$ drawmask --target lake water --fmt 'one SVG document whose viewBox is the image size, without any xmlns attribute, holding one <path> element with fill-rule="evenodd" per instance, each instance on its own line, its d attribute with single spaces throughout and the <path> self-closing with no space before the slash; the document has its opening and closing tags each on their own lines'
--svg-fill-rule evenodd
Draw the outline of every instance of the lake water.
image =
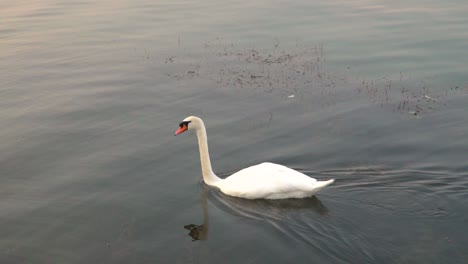
<svg viewBox="0 0 468 264">
<path fill-rule="evenodd" d="M 467 1 L 379 0 L 323 1 L 151 1 L 147 0 L 79 1 L 3 1 L 0 8 L 0 263 L 466 263 L 468 256 L 468 53 L 468 5 Z M 195 134 L 172 135 L 180 122 L 188 115 L 202 116 L 207 127 L 214 170 L 223 178 L 242 168 L 265 161 L 283 164 L 320 180 L 335 178 L 335 183 L 311 198 L 284 201 L 246 200 L 229 197 L 202 184 Z"/>
</svg>

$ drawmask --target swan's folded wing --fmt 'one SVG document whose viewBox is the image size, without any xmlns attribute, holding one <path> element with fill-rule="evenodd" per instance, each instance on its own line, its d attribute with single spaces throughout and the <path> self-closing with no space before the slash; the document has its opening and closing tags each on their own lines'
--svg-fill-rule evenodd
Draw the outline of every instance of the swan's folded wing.
<svg viewBox="0 0 468 264">
<path fill-rule="evenodd" d="M 278 164 L 270 163 L 264 163 L 246 168 L 232 175 L 223 181 L 221 189 L 225 194 L 247 198 L 267 198 L 272 195 L 279 195 L 298 192 L 309 192 L 314 189 L 315 184 L 317 181 L 313 178 L 294 170 Z"/>
</svg>

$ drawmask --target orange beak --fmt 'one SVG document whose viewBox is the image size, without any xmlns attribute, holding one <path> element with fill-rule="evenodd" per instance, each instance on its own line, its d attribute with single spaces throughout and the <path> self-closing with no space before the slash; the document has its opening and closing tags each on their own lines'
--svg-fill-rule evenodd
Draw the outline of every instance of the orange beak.
<svg viewBox="0 0 468 264">
<path fill-rule="evenodd" d="M 176 130 L 175 132 L 175 136 L 176 136 L 184 132 L 188 129 L 186 125 L 183 125 L 183 126 Z"/>
</svg>

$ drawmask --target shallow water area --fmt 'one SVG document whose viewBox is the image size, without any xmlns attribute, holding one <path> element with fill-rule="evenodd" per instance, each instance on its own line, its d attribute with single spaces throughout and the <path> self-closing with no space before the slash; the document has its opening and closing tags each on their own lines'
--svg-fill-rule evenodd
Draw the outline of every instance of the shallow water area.
<svg viewBox="0 0 468 264">
<path fill-rule="evenodd" d="M 427 263 L 464 263 L 467 258 L 468 224 L 468 104 L 467 7 L 465 1 L 331 1 L 324 3 L 297 0 L 293 3 L 228 1 L 221 5 L 215 1 L 64 1 L 43 0 L 0 3 L 0 232 L 0 263 Z M 268 161 L 286 165 L 319 180 L 335 179 L 335 183 L 311 198 L 276 201 L 232 198 L 202 184 L 196 136 L 189 132 L 173 137 L 178 125 L 188 114 L 203 117 L 207 129 L 213 168 L 221 178 L 248 166 Z"/>
</svg>

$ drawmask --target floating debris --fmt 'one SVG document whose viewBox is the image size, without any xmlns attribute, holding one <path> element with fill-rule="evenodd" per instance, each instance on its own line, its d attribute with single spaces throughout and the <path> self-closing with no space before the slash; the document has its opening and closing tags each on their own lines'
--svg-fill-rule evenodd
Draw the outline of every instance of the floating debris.
<svg viewBox="0 0 468 264">
<path fill-rule="evenodd" d="M 165 61 L 166 65 L 168 63 L 170 63 L 174 62 L 174 59 L 178 57 L 176 56 L 171 56 L 165 59 Z"/>
<path fill-rule="evenodd" d="M 430 101 L 434 102 L 438 101 L 437 100 L 433 98 L 426 94 L 425 96 L 424 94 L 424 98 Z"/>
<path fill-rule="evenodd" d="M 422 113 L 418 110 L 414 111 L 409 111 L 408 113 L 414 117 L 417 118 L 421 118 L 420 113 Z"/>
<path fill-rule="evenodd" d="M 400 72 L 399 76 L 384 76 L 369 80 L 357 78 L 355 82 L 347 75 L 343 75 L 327 71 L 325 67 L 326 60 L 323 45 L 287 47 L 280 47 L 279 42 L 275 44 L 274 49 L 270 48 L 257 49 L 239 47 L 233 43 L 226 42 L 221 38 L 205 42 L 200 52 L 202 55 L 194 57 L 192 53 L 165 57 L 164 64 L 175 63 L 166 67 L 176 71 L 165 74 L 178 80 L 197 78 L 214 81 L 217 86 L 239 88 L 267 94 L 274 94 L 287 99 L 298 97 L 302 99 L 306 93 L 314 93 L 321 98 L 322 107 L 327 107 L 336 104 L 339 93 L 346 85 L 356 89 L 358 97 L 367 97 L 371 103 L 375 103 L 381 107 L 390 107 L 392 111 L 410 115 L 418 118 L 422 115 L 435 110 L 440 106 L 446 105 L 446 100 L 451 94 L 461 92 L 468 93 L 468 83 L 463 87 L 457 86 L 444 89 L 444 95 L 428 86 L 424 80 L 421 85 L 416 85 L 409 75 Z M 349 70 L 353 68 L 349 64 L 345 69 Z"/>
</svg>

